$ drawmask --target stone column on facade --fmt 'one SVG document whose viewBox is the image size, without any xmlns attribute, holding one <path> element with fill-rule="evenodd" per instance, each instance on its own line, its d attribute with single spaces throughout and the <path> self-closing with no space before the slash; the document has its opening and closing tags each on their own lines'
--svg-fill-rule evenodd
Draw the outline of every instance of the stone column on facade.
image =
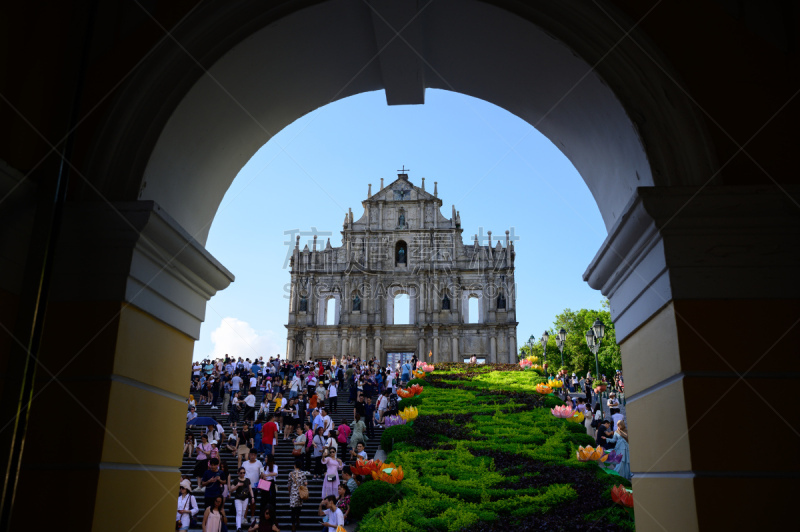
<svg viewBox="0 0 800 532">
<path fill-rule="evenodd" d="M 360 357 L 362 361 L 366 361 L 367 357 L 367 341 L 366 332 L 362 330 L 360 340 Z"/>
<path fill-rule="evenodd" d="M 513 328 L 509 330 L 508 341 L 508 363 L 512 364 L 517 362 L 517 348 L 516 335 Z"/>
<path fill-rule="evenodd" d="M 418 358 L 420 358 L 426 354 L 426 349 L 425 351 L 426 346 L 425 344 L 424 329 L 419 329 L 418 348 Z"/>
<path fill-rule="evenodd" d="M 433 327 L 433 360 L 438 363 L 439 359 L 438 350 L 439 342 L 439 334 L 438 327 Z"/>
<path fill-rule="evenodd" d="M 495 334 L 492 330 L 490 338 L 490 349 L 489 358 L 492 363 L 497 363 L 497 339 Z"/>
<path fill-rule="evenodd" d="M 296 360 L 296 355 L 294 347 L 294 339 L 290 336 L 287 340 L 287 345 L 286 358 L 289 360 Z"/>
<path fill-rule="evenodd" d="M 452 362 L 459 362 L 459 358 L 458 335 L 458 330 L 454 330 L 452 338 Z"/>
<path fill-rule="evenodd" d="M 340 357 L 343 359 L 349 355 L 348 342 L 349 344 L 349 335 L 347 330 L 342 331 L 341 344 L 341 353 Z"/>
<path fill-rule="evenodd" d="M 316 325 L 317 298 L 316 289 L 316 279 L 313 273 L 309 277 L 309 288 L 308 309 L 307 313 L 308 319 L 308 325 Z"/>
<path fill-rule="evenodd" d="M 376 328 L 374 334 L 374 355 L 380 362 L 382 359 L 381 342 L 380 329 Z"/>
<path fill-rule="evenodd" d="M 306 360 L 313 360 L 313 332 L 307 330 L 306 338 L 305 342 L 306 352 Z"/>
</svg>

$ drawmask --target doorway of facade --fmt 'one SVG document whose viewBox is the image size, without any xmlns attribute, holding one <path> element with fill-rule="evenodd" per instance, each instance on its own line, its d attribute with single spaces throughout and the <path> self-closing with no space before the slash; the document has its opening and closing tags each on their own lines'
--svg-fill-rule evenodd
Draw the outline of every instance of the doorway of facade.
<svg viewBox="0 0 800 532">
<path fill-rule="evenodd" d="M 394 368 L 397 363 L 402 364 L 406 362 L 411 360 L 414 355 L 414 352 L 387 352 L 387 367 Z"/>
</svg>

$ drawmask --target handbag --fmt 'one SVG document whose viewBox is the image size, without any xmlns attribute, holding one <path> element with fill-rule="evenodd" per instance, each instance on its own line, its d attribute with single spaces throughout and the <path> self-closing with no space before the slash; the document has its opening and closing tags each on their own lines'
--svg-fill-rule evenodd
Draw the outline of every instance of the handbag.
<svg viewBox="0 0 800 532">
<path fill-rule="evenodd" d="M 302 456 L 303 452 L 303 450 L 301 449 L 293 449 L 292 454 L 292 455 L 296 457 L 298 456 Z"/>
<path fill-rule="evenodd" d="M 259 490 L 260 489 L 265 491 L 269 491 L 271 486 L 271 481 L 268 481 L 264 479 L 260 479 L 257 486 Z"/>
<path fill-rule="evenodd" d="M 336 480 L 336 476 L 334 475 L 327 475 L 326 478 L 327 481 L 330 482 L 335 482 Z"/>
<path fill-rule="evenodd" d="M 298 495 L 301 500 L 307 500 L 309 497 L 309 492 L 308 487 L 304 485 L 305 486 L 299 486 L 298 489 Z"/>
</svg>

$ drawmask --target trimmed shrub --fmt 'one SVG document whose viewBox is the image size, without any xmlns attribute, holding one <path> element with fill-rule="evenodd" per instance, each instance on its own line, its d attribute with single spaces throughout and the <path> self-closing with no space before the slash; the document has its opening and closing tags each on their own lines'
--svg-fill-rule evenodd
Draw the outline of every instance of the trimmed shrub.
<svg viewBox="0 0 800 532">
<path fill-rule="evenodd" d="M 424 386 L 428 384 L 424 379 L 413 378 L 407 383 L 407 387 L 409 387 L 415 384 L 422 386 Z"/>
<path fill-rule="evenodd" d="M 412 427 L 407 425 L 398 425 L 387 428 L 383 433 L 381 437 L 381 447 L 388 455 L 392 450 L 393 443 L 397 443 L 404 442 L 411 438 L 414 434 L 414 431 Z"/>
<path fill-rule="evenodd" d="M 400 500 L 404 497 L 406 493 L 401 484 L 394 485 L 384 482 L 375 481 L 363 484 L 351 495 L 349 519 L 354 520 L 361 519 L 367 512 L 384 504 Z"/>
<path fill-rule="evenodd" d="M 398 410 L 402 410 L 407 407 L 412 407 L 410 406 L 419 407 L 423 400 L 421 396 L 416 396 L 400 400 L 398 403 Z"/>
</svg>

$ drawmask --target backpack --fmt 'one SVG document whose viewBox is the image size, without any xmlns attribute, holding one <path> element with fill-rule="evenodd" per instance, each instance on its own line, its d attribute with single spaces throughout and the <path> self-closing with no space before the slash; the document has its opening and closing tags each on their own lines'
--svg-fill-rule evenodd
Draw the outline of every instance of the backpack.
<svg viewBox="0 0 800 532">
<path fill-rule="evenodd" d="M 398 408 L 398 399 L 396 394 L 391 394 L 388 401 L 388 406 L 387 410 L 392 411 L 396 411 Z"/>
</svg>

